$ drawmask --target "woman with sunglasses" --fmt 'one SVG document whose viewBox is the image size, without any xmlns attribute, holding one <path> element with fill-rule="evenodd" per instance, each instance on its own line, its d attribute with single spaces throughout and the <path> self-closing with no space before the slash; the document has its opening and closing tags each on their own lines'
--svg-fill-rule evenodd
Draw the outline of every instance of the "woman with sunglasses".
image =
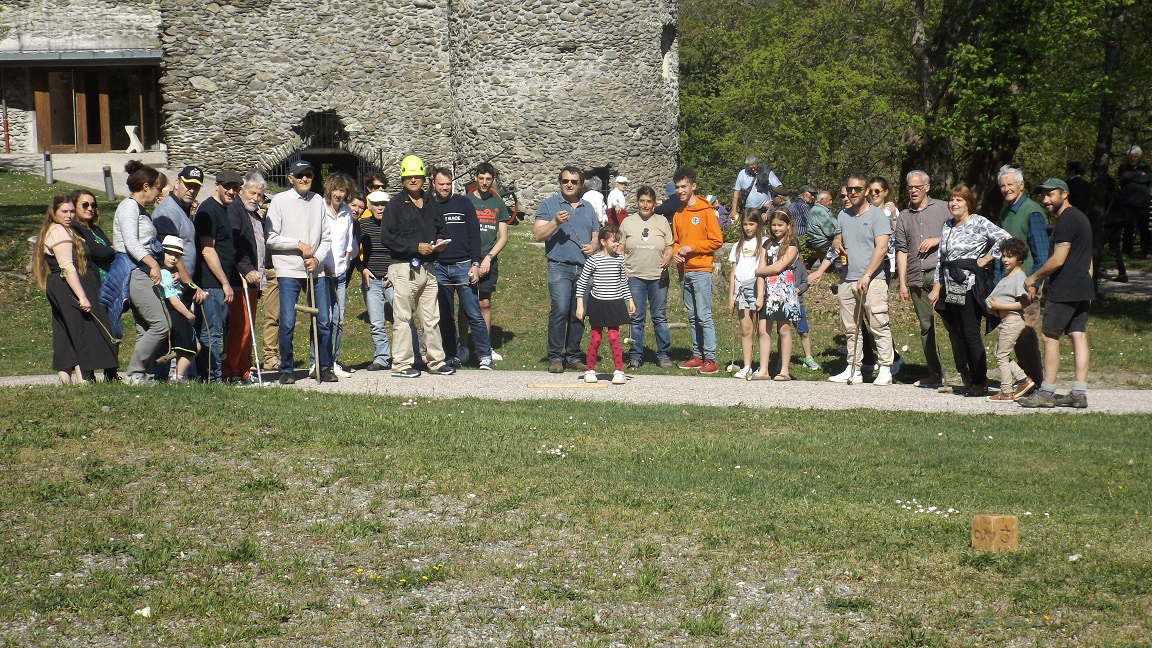
<svg viewBox="0 0 1152 648">
<path fill-rule="evenodd" d="M 95 265 L 98 270 L 98 277 L 101 284 L 115 257 L 115 251 L 112 246 L 112 238 L 103 231 L 99 224 L 100 217 L 98 205 L 94 195 L 90 191 L 79 189 L 71 192 L 70 199 L 75 206 L 76 216 L 71 225 L 83 243 L 87 259 Z"/>
</svg>

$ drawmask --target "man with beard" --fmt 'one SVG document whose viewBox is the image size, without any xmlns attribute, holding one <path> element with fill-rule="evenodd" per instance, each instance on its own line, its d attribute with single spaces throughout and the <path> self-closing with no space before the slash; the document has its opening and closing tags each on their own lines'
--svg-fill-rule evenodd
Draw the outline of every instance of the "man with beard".
<svg viewBox="0 0 1152 648">
<path fill-rule="evenodd" d="M 230 220 L 235 251 L 235 269 L 230 276 L 234 297 L 228 307 L 227 320 L 228 324 L 225 342 L 226 357 L 223 362 L 222 375 L 227 382 L 251 384 L 250 367 L 250 356 L 252 352 L 253 334 L 250 323 L 255 321 L 256 313 L 255 308 L 263 280 L 264 242 L 263 222 L 258 211 L 263 202 L 266 183 L 262 175 L 256 171 L 245 176 L 237 197 L 228 205 L 227 212 Z"/>
</svg>

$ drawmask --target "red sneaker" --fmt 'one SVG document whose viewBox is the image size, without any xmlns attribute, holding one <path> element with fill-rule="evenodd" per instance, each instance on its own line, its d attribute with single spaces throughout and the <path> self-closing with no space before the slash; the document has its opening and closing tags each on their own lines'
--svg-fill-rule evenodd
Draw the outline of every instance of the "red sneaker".
<svg viewBox="0 0 1152 648">
<path fill-rule="evenodd" d="M 689 360 L 678 365 L 682 369 L 698 369 L 704 364 L 701 358 L 694 356 L 689 359 Z"/>
<path fill-rule="evenodd" d="M 700 374 L 716 374 L 719 370 L 718 364 L 713 360 L 704 360 L 699 369 Z"/>
</svg>

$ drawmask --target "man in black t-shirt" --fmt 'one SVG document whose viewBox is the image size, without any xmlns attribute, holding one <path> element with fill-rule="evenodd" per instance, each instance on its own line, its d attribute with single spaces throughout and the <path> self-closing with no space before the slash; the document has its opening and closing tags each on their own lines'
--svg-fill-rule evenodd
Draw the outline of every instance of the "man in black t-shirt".
<svg viewBox="0 0 1152 648">
<path fill-rule="evenodd" d="M 1062 407 L 1087 408 L 1086 396 L 1089 350 L 1086 332 L 1087 315 L 1095 295 L 1092 274 L 1093 247 L 1091 225 L 1086 215 L 1068 201 L 1069 187 L 1063 180 L 1051 178 L 1038 187 L 1046 210 L 1057 217 L 1052 236 L 1053 250 L 1048 260 L 1024 281 L 1031 297 L 1035 298 L 1037 282 L 1046 277 L 1050 278 L 1046 289 L 1042 328 L 1044 347 L 1044 381 L 1035 394 L 1017 400 L 1024 407 Z M 1064 396 L 1055 395 L 1055 386 L 1060 364 L 1060 338 L 1064 334 L 1072 340 L 1074 359 L 1074 380 L 1072 390 Z"/>
<path fill-rule="evenodd" d="M 202 347 L 197 359 L 197 374 L 207 382 L 219 382 L 221 378 L 221 358 L 228 306 L 234 297 L 229 277 L 235 272 L 235 249 L 230 218 L 226 208 L 236 197 L 242 183 L 242 177 L 236 171 L 224 170 L 216 175 L 214 194 L 198 206 L 195 217 L 195 228 L 200 258 L 192 278 L 206 293 L 196 324 L 196 330 Z"/>
</svg>

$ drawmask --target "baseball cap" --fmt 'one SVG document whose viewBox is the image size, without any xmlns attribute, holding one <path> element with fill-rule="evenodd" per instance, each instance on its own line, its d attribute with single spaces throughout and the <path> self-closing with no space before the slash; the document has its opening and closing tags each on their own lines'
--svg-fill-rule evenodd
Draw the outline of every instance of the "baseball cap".
<svg viewBox="0 0 1152 648">
<path fill-rule="evenodd" d="M 616 183 L 626 184 L 630 183 L 627 177 L 622 175 L 620 175 L 616 177 Z"/>
<path fill-rule="evenodd" d="M 183 255 L 184 253 L 183 241 L 180 237 L 172 235 L 167 235 L 162 240 L 162 246 L 163 250 L 177 255 Z"/>
<path fill-rule="evenodd" d="M 775 195 L 783 196 L 787 197 L 791 195 L 789 191 L 782 185 L 778 185 L 770 188 L 771 193 Z"/>
<path fill-rule="evenodd" d="M 291 164 L 288 170 L 288 174 L 296 177 L 300 177 L 305 172 L 314 170 L 312 166 L 308 161 L 302 159 L 296 161 Z"/>
<path fill-rule="evenodd" d="M 199 186 L 203 186 L 203 179 L 204 175 L 202 170 L 196 166 L 185 166 L 179 173 L 177 178 L 185 184 L 194 184 Z"/>
<path fill-rule="evenodd" d="M 813 186 L 809 184 L 805 184 L 799 188 L 799 193 L 803 194 L 804 193 L 809 193 L 816 194 L 818 190 Z"/>
<path fill-rule="evenodd" d="M 1049 191 L 1055 189 L 1059 189 L 1065 192 L 1069 192 L 1069 188 L 1067 184 L 1064 180 L 1057 178 L 1050 178 L 1042 184 L 1038 186 L 1038 189 Z"/>
<path fill-rule="evenodd" d="M 243 184 L 243 179 L 238 172 L 231 170 L 222 170 L 215 175 L 215 182 L 220 185 L 237 184 Z"/>
<path fill-rule="evenodd" d="M 368 194 L 367 197 L 368 201 L 374 204 L 382 204 L 388 202 L 389 196 L 386 192 L 382 191 L 375 191 Z"/>
</svg>

